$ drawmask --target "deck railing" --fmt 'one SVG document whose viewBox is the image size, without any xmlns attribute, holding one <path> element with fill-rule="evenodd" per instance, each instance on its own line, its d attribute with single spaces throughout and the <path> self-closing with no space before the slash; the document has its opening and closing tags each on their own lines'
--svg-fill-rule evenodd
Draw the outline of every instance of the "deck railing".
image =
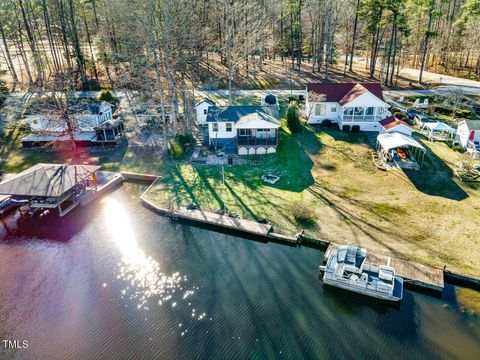
<svg viewBox="0 0 480 360">
<path fill-rule="evenodd" d="M 366 116 L 360 115 L 344 115 L 343 118 L 343 122 L 373 122 L 376 120 L 377 116 L 373 115 L 364 115 Z"/>
</svg>

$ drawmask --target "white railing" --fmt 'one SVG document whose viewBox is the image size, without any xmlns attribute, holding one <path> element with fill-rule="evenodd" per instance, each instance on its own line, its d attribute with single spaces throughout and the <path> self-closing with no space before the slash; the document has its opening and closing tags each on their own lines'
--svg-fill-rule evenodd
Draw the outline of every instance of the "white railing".
<svg viewBox="0 0 480 360">
<path fill-rule="evenodd" d="M 364 115 L 366 116 L 360 115 L 344 115 L 343 118 L 343 122 L 373 122 L 380 118 L 379 116 L 371 115 Z"/>
</svg>

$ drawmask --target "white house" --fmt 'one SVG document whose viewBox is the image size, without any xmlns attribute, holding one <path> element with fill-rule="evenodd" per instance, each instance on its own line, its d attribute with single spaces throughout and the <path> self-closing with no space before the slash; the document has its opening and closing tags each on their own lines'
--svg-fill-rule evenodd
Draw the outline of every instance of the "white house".
<svg viewBox="0 0 480 360">
<path fill-rule="evenodd" d="M 208 109 L 211 106 L 215 106 L 216 104 L 214 101 L 209 99 L 205 98 L 196 103 L 194 106 L 196 113 L 196 117 L 198 125 L 206 125 L 206 121 Z"/>
<path fill-rule="evenodd" d="M 232 106 L 222 107 L 210 106 L 208 110 L 206 121 L 208 125 L 208 135 L 205 139 L 209 145 L 226 153 L 235 153 L 240 155 L 263 154 L 276 152 L 276 147 L 278 146 L 280 121 L 278 111 L 274 108 L 270 106 Z"/>
<path fill-rule="evenodd" d="M 379 121 L 380 126 L 380 134 L 387 133 L 391 133 L 395 132 L 404 134 L 410 136 L 412 135 L 413 129 L 408 126 L 404 121 L 394 118 L 396 117 L 391 116 Z"/>
<path fill-rule="evenodd" d="M 72 102 L 69 105 L 69 113 L 74 126 L 81 130 L 90 131 L 95 127 L 109 120 L 113 119 L 113 105 L 105 101 L 101 101 L 100 103 L 83 101 L 81 102 Z M 61 114 L 55 103 L 50 101 L 43 102 L 39 101 L 32 104 L 24 114 L 26 121 L 30 126 L 31 132 L 37 132 L 60 133 L 66 131 L 66 123 L 60 119 Z"/>
<path fill-rule="evenodd" d="M 381 127 L 379 122 L 392 114 L 387 109 L 391 106 L 383 100 L 382 86 L 378 83 L 312 83 L 307 85 L 306 110 L 309 124 L 319 124 L 328 120 L 333 123 L 337 123 L 342 130 L 380 131 Z"/>
<path fill-rule="evenodd" d="M 463 120 L 458 124 L 457 129 L 457 139 L 461 146 L 465 148 L 469 145 L 469 143 L 475 147 L 480 147 L 480 120 Z"/>
</svg>

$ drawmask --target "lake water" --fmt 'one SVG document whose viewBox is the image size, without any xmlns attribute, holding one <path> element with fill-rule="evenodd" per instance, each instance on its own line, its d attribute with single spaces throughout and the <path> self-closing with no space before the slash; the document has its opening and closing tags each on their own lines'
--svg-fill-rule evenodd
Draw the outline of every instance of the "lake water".
<svg viewBox="0 0 480 360">
<path fill-rule="evenodd" d="M 28 348 L 11 350 L 0 344 L 0 358 L 37 359 L 203 358 L 208 359 L 247 358 L 255 359 L 396 358 L 480 358 L 480 318 L 461 309 L 463 305 L 457 301 L 459 289 L 447 285 L 443 300 L 407 290 L 399 309 L 323 286 L 318 277 L 317 269 L 323 254 L 318 250 L 304 247 L 294 248 L 276 244 L 265 244 L 174 223 L 142 207 L 138 199 L 141 189 L 138 185 L 126 184 L 88 208 L 78 209 L 62 220 L 40 219 L 35 222 L 25 221 L 15 214 L 0 222 L 0 339 L 28 341 Z"/>
</svg>

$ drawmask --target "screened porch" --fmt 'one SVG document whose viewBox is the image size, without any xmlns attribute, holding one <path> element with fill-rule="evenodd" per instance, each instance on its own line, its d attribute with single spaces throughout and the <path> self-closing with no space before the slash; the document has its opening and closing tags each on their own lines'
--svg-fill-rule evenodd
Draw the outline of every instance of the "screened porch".
<svg viewBox="0 0 480 360">
<path fill-rule="evenodd" d="M 384 107 L 345 107 L 342 116 L 342 123 L 351 122 L 372 122 L 379 121 L 385 118 L 387 114 Z"/>
<path fill-rule="evenodd" d="M 278 145 L 278 137 L 279 139 L 278 129 L 237 129 L 237 145 L 258 146 L 274 146 Z"/>
</svg>

